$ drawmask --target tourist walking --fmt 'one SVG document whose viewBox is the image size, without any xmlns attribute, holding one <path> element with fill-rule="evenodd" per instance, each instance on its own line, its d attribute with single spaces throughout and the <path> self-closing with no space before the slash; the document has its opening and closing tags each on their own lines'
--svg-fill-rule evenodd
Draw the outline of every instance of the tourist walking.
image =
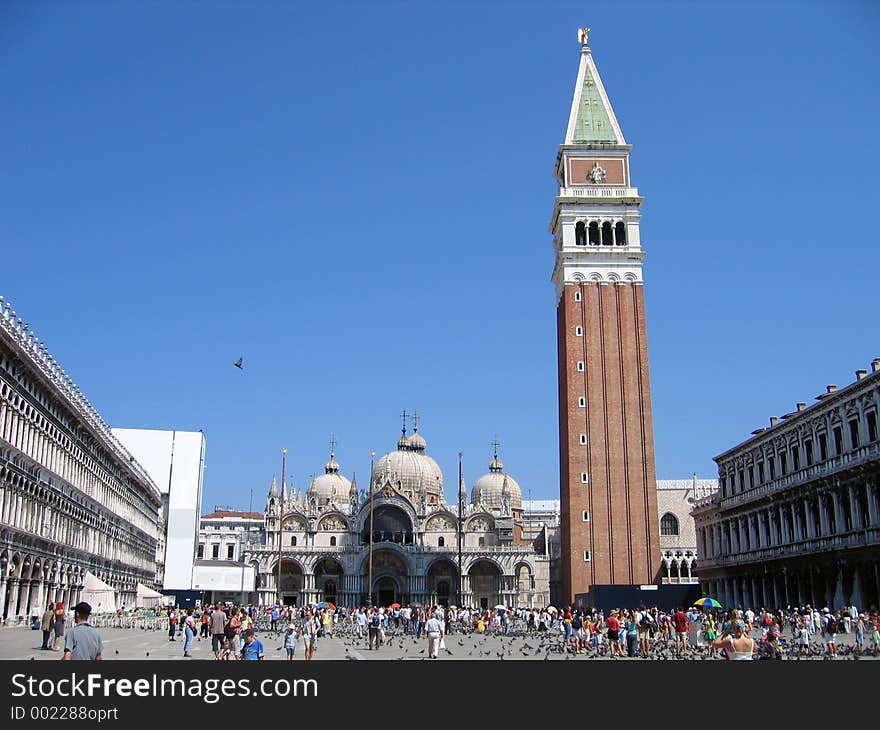
<svg viewBox="0 0 880 730">
<path fill-rule="evenodd" d="M 190 652 L 196 631 L 196 625 L 192 609 L 187 609 L 185 618 L 183 624 L 185 641 L 184 643 L 183 652 L 184 657 L 190 657 L 192 656 Z"/>
<path fill-rule="evenodd" d="M 305 616 L 303 620 L 302 633 L 305 651 L 305 660 L 312 660 L 314 652 L 316 647 L 318 630 L 318 622 L 309 609 L 306 609 Z"/>
<path fill-rule="evenodd" d="M 102 660 L 103 644 L 100 635 L 96 629 L 89 624 L 89 620 L 92 610 L 90 604 L 82 602 L 75 606 L 74 610 L 75 626 L 70 629 L 66 636 L 62 660 Z"/>
<path fill-rule="evenodd" d="M 51 650 L 50 638 L 53 628 L 55 613 L 51 602 L 43 614 L 41 619 L 42 641 L 41 650 Z"/>
<path fill-rule="evenodd" d="M 169 611 L 169 641 L 175 641 L 175 637 L 177 625 L 177 617 L 175 608 Z"/>
<path fill-rule="evenodd" d="M 56 606 L 54 613 L 53 627 L 54 637 L 52 649 L 54 651 L 60 651 L 61 640 L 64 638 L 66 618 L 65 608 L 63 603 L 59 602 Z"/>
<path fill-rule="evenodd" d="M 287 629 L 284 640 L 284 648 L 286 649 L 287 657 L 289 661 L 294 659 L 297 640 L 302 633 L 301 629 L 297 630 L 297 628 L 294 624 L 290 624 Z"/>
<path fill-rule="evenodd" d="M 437 617 L 436 613 L 432 613 L 430 618 L 425 622 L 425 629 L 428 645 L 428 658 L 434 659 L 438 658 L 438 654 L 440 642 L 444 635 L 441 621 Z"/>
<path fill-rule="evenodd" d="M 368 650 L 372 650 L 375 642 L 375 648 L 379 649 L 381 626 L 381 617 L 378 608 L 374 607 L 370 616 L 368 625 L 369 633 L 369 643 Z"/>
<path fill-rule="evenodd" d="M 222 609 L 219 603 L 215 605 L 213 612 L 210 614 L 210 629 L 212 636 L 212 648 L 216 659 L 220 659 L 226 642 L 225 635 L 225 629 L 227 621 L 226 613 Z"/>
</svg>

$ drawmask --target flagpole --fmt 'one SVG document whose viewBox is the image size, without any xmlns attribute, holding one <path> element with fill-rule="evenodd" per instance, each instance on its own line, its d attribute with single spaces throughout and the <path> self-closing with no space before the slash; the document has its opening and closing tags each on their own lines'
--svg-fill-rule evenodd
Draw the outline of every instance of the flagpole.
<svg viewBox="0 0 880 730">
<path fill-rule="evenodd" d="M 277 590 L 277 603 L 280 608 L 282 603 L 281 586 L 282 543 L 282 525 L 281 521 L 283 516 L 283 505 L 279 502 L 278 544 L 278 567 Z M 287 448 L 282 448 L 282 495 L 283 493 L 286 477 L 286 458 Z"/>
<path fill-rule="evenodd" d="M 463 495 L 461 487 L 462 483 L 462 453 L 460 450 L 459 455 L 459 478 L 458 501 L 458 600 L 459 604 L 463 604 L 462 591 L 462 586 L 463 582 L 462 575 L 462 527 Z"/>
<path fill-rule="evenodd" d="M 370 479 L 368 484 L 370 504 L 370 523 L 369 546 L 368 588 L 367 603 L 368 608 L 372 608 L 372 584 L 373 562 L 373 490 L 372 478 L 374 463 L 375 451 L 371 450 L 370 454 L 371 458 Z"/>
</svg>

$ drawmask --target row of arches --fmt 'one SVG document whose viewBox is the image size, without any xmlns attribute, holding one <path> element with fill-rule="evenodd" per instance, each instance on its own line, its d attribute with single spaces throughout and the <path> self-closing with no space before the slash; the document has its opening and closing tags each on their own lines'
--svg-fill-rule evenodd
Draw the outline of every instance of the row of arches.
<svg viewBox="0 0 880 730">
<path fill-rule="evenodd" d="M 416 533 L 414 526 L 414 518 L 398 505 L 384 504 L 374 508 L 372 523 L 373 542 L 391 542 L 407 545 L 414 544 Z M 332 514 L 321 516 L 315 523 L 317 532 L 348 532 L 353 529 L 353 519 L 335 510 Z M 424 529 L 425 533 L 456 532 L 458 520 L 452 512 L 440 511 L 433 514 L 426 520 Z M 464 523 L 464 532 L 488 532 L 494 530 L 494 519 L 490 513 L 481 512 L 467 517 Z M 296 514 L 286 514 L 282 521 L 284 532 L 308 533 L 306 516 Z M 367 512 L 359 518 L 364 521 L 359 533 L 361 543 L 366 544 L 370 542 L 371 527 Z M 302 535 L 285 536 L 285 544 L 296 545 L 300 542 Z M 269 528 L 270 533 L 274 527 L 270 523 Z"/>
<path fill-rule="evenodd" d="M 101 569 L 97 566 L 86 566 L 72 561 L 30 554 L 23 552 L 5 550 L 0 556 L 0 617 L 4 624 L 14 619 L 25 619 L 33 615 L 39 615 L 50 604 L 61 602 L 68 608 L 76 604 L 81 598 L 86 585 L 86 573 L 90 572 L 104 582 L 113 586 L 115 590 L 114 600 L 134 604 L 137 588 L 138 578 L 133 575 L 124 575 L 112 570 Z"/>
<path fill-rule="evenodd" d="M 364 604 L 369 593 L 373 604 L 388 606 L 395 602 L 405 605 L 416 601 L 428 604 L 494 606 L 500 601 L 510 604 L 523 604 L 523 597 L 535 592 L 535 573 L 527 562 L 518 562 L 512 575 L 506 575 L 498 563 L 488 558 L 479 558 L 464 569 L 460 580 L 456 563 L 448 558 L 440 558 L 432 562 L 423 573 L 412 568 L 403 554 L 391 549 L 375 550 L 371 569 L 368 556 L 364 558 L 355 571 L 347 571 L 339 560 L 331 556 L 320 557 L 310 569 L 296 557 L 282 558 L 280 575 L 277 561 L 268 566 L 269 570 L 260 576 L 261 603 L 273 603 L 280 594 L 282 602 L 292 605 L 324 601 L 345 605 Z"/>
<path fill-rule="evenodd" d="M 695 574 L 697 567 L 696 555 L 691 551 L 665 551 L 662 556 L 662 561 L 664 574 L 663 582 L 668 583 L 693 583 L 697 581 Z"/>
<path fill-rule="evenodd" d="M 602 222 L 592 221 L 587 224 L 583 221 L 578 221 L 575 226 L 575 245 L 584 246 L 590 245 L 595 246 L 627 246 L 627 235 L 625 222 L 619 221 L 613 224 L 609 221 Z"/>
</svg>

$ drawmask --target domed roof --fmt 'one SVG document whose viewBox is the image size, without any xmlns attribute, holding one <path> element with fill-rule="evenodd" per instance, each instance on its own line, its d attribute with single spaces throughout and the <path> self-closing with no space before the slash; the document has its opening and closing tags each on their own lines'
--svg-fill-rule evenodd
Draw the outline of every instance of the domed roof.
<svg viewBox="0 0 880 730">
<path fill-rule="evenodd" d="M 312 480 L 307 492 L 309 497 L 314 496 L 320 506 L 333 502 L 342 503 L 348 500 L 352 482 L 339 473 L 339 465 L 335 460 L 335 455 L 331 452 L 329 461 L 325 466 L 325 473 Z"/>
<path fill-rule="evenodd" d="M 374 491 L 380 490 L 388 483 L 413 501 L 418 501 L 421 490 L 425 489 L 426 495 L 434 495 L 438 501 L 444 501 L 443 490 L 443 477 L 441 469 L 435 460 L 423 452 L 427 442 L 415 432 L 412 437 L 407 439 L 405 433 L 398 442 L 397 450 L 384 455 L 375 463 L 371 477 L 371 484 Z"/>
<path fill-rule="evenodd" d="M 489 509 L 500 509 L 503 497 L 507 496 L 511 509 L 518 510 L 522 509 L 522 495 L 520 486 L 511 476 L 503 472 L 503 464 L 495 452 L 493 460 L 489 464 L 489 473 L 481 477 L 473 486 L 471 504 L 480 504 Z"/>
<path fill-rule="evenodd" d="M 409 444 L 411 449 L 418 451 L 424 451 L 426 448 L 426 442 L 424 438 L 418 434 L 417 428 L 409 439 Z"/>
</svg>

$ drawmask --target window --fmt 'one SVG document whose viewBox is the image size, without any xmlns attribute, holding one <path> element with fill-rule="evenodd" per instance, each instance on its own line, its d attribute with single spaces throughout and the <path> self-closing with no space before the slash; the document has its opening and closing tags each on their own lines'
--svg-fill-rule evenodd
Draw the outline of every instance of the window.
<svg viewBox="0 0 880 730">
<path fill-rule="evenodd" d="M 234 558 L 234 551 L 235 547 L 234 544 L 228 544 L 227 547 L 227 560 L 233 560 Z"/>
<path fill-rule="evenodd" d="M 808 466 L 812 465 L 813 461 L 813 444 L 812 440 L 805 440 L 803 444 L 805 451 L 805 457 L 806 465 Z"/>
<path fill-rule="evenodd" d="M 800 467 L 800 460 L 799 447 L 795 444 L 792 448 L 792 466 L 793 470 L 797 471 Z"/>
<path fill-rule="evenodd" d="M 589 243 L 592 245 L 599 245 L 600 241 L 600 235 L 598 223 L 594 221 L 589 224 L 588 229 Z"/>
<path fill-rule="evenodd" d="M 868 430 L 868 441 L 871 442 L 876 441 L 878 437 L 877 420 L 876 413 L 872 411 L 866 414 L 866 419 Z"/>
<path fill-rule="evenodd" d="M 843 436 L 841 427 L 838 426 L 833 428 L 833 435 L 835 446 L 835 455 L 840 455 L 843 451 Z"/>
<path fill-rule="evenodd" d="M 661 535 L 679 535 L 679 523 L 678 519 L 674 514 L 667 512 L 662 517 L 660 521 L 660 531 Z"/>
<path fill-rule="evenodd" d="M 292 546 L 296 546 L 297 544 L 297 540 L 296 536 L 291 536 L 290 541 L 290 545 Z"/>
<path fill-rule="evenodd" d="M 745 487 L 744 474 L 743 470 L 739 470 L 738 473 L 739 490 L 740 492 L 744 491 Z"/>
<path fill-rule="evenodd" d="M 576 329 L 576 333 L 575 331 L 576 336 L 583 336 L 583 329 L 581 326 L 577 326 Z"/>
<path fill-rule="evenodd" d="M 587 439 L 586 434 L 580 434 L 580 444 L 582 445 L 586 445 L 587 443 Z"/>
<path fill-rule="evenodd" d="M 478 540 L 478 546 L 480 547 L 484 547 L 485 545 L 485 538 L 483 537 L 479 537 Z"/>
<path fill-rule="evenodd" d="M 859 434 L 859 425 L 856 419 L 849 421 L 849 426 L 852 448 L 856 448 L 860 445 Z"/>
<path fill-rule="evenodd" d="M 584 408 L 586 404 L 585 399 L 582 395 L 579 399 L 578 403 L 579 407 Z"/>
<path fill-rule="evenodd" d="M 578 361 L 577 364 L 577 371 L 580 372 L 584 372 L 585 368 L 585 365 L 583 361 Z"/>
<path fill-rule="evenodd" d="M 827 434 L 823 433 L 818 436 L 819 443 L 820 457 L 820 461 L 824 461 L 828 458 L 827 441 Z"/>
<path fill-rule="evenodd" d="M 438 539 L 438 547 L 445 547 L 445 538 L 441 535 Z"/>
<path fill-rule="evenodd" d="M 582 472 L 581 475 L 581 483 L 587 484 L 588 482 L 588 475 L 586 472 Z"/>
<path fill-rule="evenodd" d="M 580 291 L 576 291 L 574 295 L 574 301 L 579 302 L 581 301 L 581 293 Z"/>
<path fill-rule="evenodd" d="M 785 475 L 787 472 L 787 456 L 786 452 L 782 452 L 779 456 L 780 456 L 780 475 Z"/>
<path fill-rule="evenodd" d="M 584 510 L 582 514 L 582 521 L 585 522 L 590 522 L 590 514 L 589 510 Z"/>
<path fill-rule="evenodd" d="M 337 544 L 337 539 L 335 536 L 331 536 L 330 539 L 330 546 L 336 546 Z"/>
<path fill-rule="evenodd" d="M 747 470 L 748 474 L 748 480 L 749 488 L 753 488 L 755 484 L 754 481 L 754 470 L 752 466 L 749 466 Z"/>
<path fill-rule="evenodd" d="M 580 221 L 576 223 L 575 230 L 575 241 L 576 245 L 581 246 L 585 246 L 587 243 L 586 227 L 584 222 Z"/>
<path fill-rule="evenodd" d="M 212 558 L 216 560 L 217 559 L 219 558 L 219 544 L 214 544 L 212 547 Z"/>
<path fill-rule="evenodd" d="M 763 484 L 765 481 L 765 466 L 763 461 L 758 462 L 758 468 L 759 484 Z"/>
<path fill-rule="evenodd" d="M 583 557 L 584 555 L 584 561 L 586 562 L 590 562 L 591 560 L 591 551 L 589 550 L 584 550 Z"/>
<path fill-rule="evenodd" d="M 607 221 L 602 224 L 602 245 L 606 245 L 609 246 L 613 245 L 613 231 L 612 224 Z"/>
<path fill-rule="evenodd" d="M 769 479 L 771 480 L 775 479 L 776 475 L 775 463 L 775 457 L 770 457 L 768 461 L 769 473 Z"/>
<path fill-rule="evenodd" d="M 626 236 L 626 225 L 622 222 L 616 222 L 615 229 L 616 245 L 626 245 L 627 241 Z"/>
<path fill-rule="evenodd" d="M 204 544 L 199 544 L 197 550 L 197 557 L 201 560 L 204 556 Z"/>
</svg>

